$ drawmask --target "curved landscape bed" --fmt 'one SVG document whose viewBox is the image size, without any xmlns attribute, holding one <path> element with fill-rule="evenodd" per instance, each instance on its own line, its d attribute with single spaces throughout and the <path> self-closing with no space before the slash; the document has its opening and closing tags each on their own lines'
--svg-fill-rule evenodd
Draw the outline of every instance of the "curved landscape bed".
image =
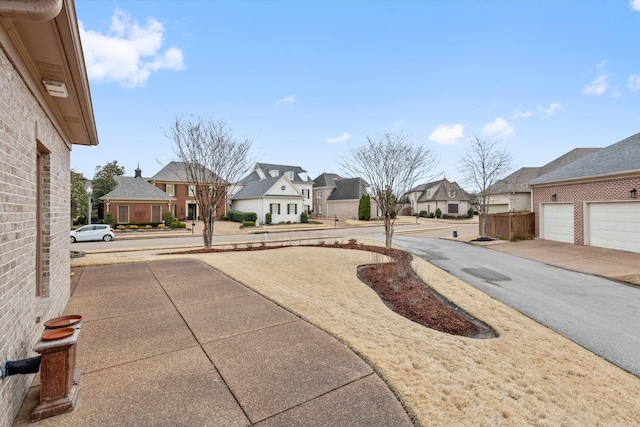
<svg viewBox="0 0 640 427">
<path fill-rule="evenodd" d="M 306 246 L 347 249 L 367 251 L 387 256 L 393 259 L 393 262 L 383 262 L 360 266 L 357 273 L 359 279 L 373 289 L 390 309 L 404 317 L 423 326 L 445 333 L 472 338 L 493 338 L 498 335 L 491 327 L 470 315 L 443 297 L 425 283 L 413 270 L 411 266 L 412 255 L 404 251 L 377 246 L 359 244 L 353 240 L 348 243 L 335 243 L 329 244 L 321 243 L 314 245 L 301 245 Z M 200 254 L 205 253 L 268 250 L 291 247 L 287 245 L 277 245 L 271 246 L 264 244 L 251 245 L 224 249 L 203 249 L 179 252 L 181 254 Z"/>
</svg>

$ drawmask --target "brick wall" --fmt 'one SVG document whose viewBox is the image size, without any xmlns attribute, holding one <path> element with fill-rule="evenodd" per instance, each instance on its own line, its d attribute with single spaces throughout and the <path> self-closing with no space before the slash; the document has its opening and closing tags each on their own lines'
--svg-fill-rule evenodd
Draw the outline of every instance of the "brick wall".
<svg viewBox="0 0 640 427">
<path fill-rule="evenodd" d="M 32 350 L 44 329 L 43 322 L 62 313 L 69 298 L 69 271 L 70 180 L 69 176 L 70 150 L 62 140 L 2 50 L 0 51 L 0 178 L 0 359 L 16 360 L 37 355 Z M 11 426 L 34 375 L 16 375 L 0 381 L 0 426 Z M 41 296 L 36 296 L 36 251 L 37 235 L 36 212 L 38 142 L 44 153 L 42 159 L 42 200 L 41 239 L 43 248 Z"/>
<path fill-rule="evenodd" d="M 551 200 L 552 195 L 556 195 L 556 203 L 561 203 L 573 202 L 574 206 L 574 243 L 578 245 L 584 245 L 584 202 L 609 201 L 623 201 L 628 200 L 628 192 L 633 188 L 640 190 L 640 176 L 633 177 L 621 178 L 584 183 L 565 185 L 560 185 L 537 188 L 533 188 L 533 207 L 535 215 L 535 233 L 536 237 L 540 237 L 540 213 L 542 203 L 552 203 Z"/>
</svg>

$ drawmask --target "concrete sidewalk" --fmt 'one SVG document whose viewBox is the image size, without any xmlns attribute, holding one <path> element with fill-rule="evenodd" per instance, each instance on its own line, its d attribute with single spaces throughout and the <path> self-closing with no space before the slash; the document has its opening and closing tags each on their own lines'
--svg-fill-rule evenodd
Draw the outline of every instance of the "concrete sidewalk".
<svg viewBox="0 0 640 427">
<path fill-rule="evenodd" d="M 38 422 L 38 426 L 121 426 L 144 425 L 271 426 L 333 426 L 337 425 L 412 426 L 411 421 L 396 398 L 373 370 L 349 349 L 332 337 L 208 266 L 194 260 L 164 260 L 142 263 L 74 268 L 74 291 L 65 313 L 84 315 L 77 351 L 77 366 L 82 370 L 79 398 L 75 411 Z M 37 376 L 14 424 L 18 426 L 31 425 L 29 417 L 38 400 L 39 380 Z"/>
</svg>

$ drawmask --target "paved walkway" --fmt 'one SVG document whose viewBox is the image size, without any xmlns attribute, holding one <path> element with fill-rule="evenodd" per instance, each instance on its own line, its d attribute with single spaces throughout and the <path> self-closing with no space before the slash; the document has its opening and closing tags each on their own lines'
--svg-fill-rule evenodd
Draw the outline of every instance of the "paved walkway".
<svg viewBox="0 0 640 427">
<path fill-rule="evenodd" d="M 141 425 L 248 426 L 337 426 L 350 425 L 383 426 L 412 426 L 411 422 L 399 402 L 375 372 L 349 349 L 332 337 L 215 270 L 195 260 L 165 260 L 134 264 L 74 268 L 75 289 L 65 314 L 79 313 L 84 316 L 77 352 L 77 365 L 82 371 L 78 404 L 74 412 L 37 422 L 39 426 L 128 426 Z M 38 400 L 39 382 L 37 377 L 14 425 L 30 425 L 29 416 Z"/>
</svg>

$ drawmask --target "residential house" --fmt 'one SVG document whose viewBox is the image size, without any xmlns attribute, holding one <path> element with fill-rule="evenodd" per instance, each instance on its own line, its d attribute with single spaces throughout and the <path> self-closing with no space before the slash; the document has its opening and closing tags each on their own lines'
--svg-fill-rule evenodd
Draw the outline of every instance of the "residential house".
<svg viewBox="0 0 640 427">
<path fill-rule="evenodd" d="M 134 178 L 118 178 L 120 184 L 110 192 L 99 198 L 104 204 L 104 213 L 111 212 L 117 224 L 141 223 L 150 222 L 162 222 L 167 211 L 174 211 L 173 207 L 176 199 L 152 184 L 146 179 L 142 177 L 140 168 L 136 168 Z"/>
<path fill-rule="evenodd" d="M 407 199 L 410 209 L 405 213 L 414 215 L 424 211 L 431 213 L 435 213 L 438 208 L 443 215 L 462 216 L 467 214 L 472 202 L 470 195 L 465 191 L 455 182 L 451 182 L 444 178 L 440 180 L 420 185 L 411 190 L 407 195 Z"/>
<path fill-rule="evenodd" d="M 336 174 L 330 173 L 324 173 L 313 180 L 313 201 L 314 211 L 318 216 L 327 218 L 358 219 L 359 215 L 359 206 L 360 200 L 363 195 L 368 193 L 369 184 L 361 178 L 343 178 Z M 370 210 L 372 217 L 375 217 L 377 212 L 377 206 L 372 196 L 370 203 L 371 205 Z"/>
<path fill-rule="evenodd" d="M 539 177 L 599 150 L 601 148 L 576 148 L 541 167 L 523 167 L 501 180 L 497 182 L 488 189 L 488 213 L 493 213 L 523 211 L 527 211 L 531 210 L 531 189 L 526 185 L 531 181 Z"/>
<path fill-rule="evenodd" d="M 70 296 L 69 276 L 70 270 L 70 151 L 74 145 L 98 145 L 98 137 L 73 0 L 38 2 L 17 0 L 0 2 L 0 194 L 2 201 L 0 205 L 0 334 L 0 351 L 2 362 L 36 356 L 33 350 L 44 330 L 44 322 L 63 313 Z M 0 426 L 11 426 L 35 375 L 15 375 L 0 380 Z"/>
<path fill-rule="evenodd" d="M 313 183 L 308 177 L 306 171 L 300 167 L 281 165 L 257 163 L 252 171 L 238 183 L 235 190 L 230 198 L 231 209 L 247 212 L 253 212 L 257 214 L 258 221 L 262 223 L 266 220 L 266 214 L 271 213 L 271 223 L 290 222 L 300 222 L 300 214 L 304 212 L 311 213 L 311 194 Z"/>
<path fill-rule="evenodd" d="M 175 217 L 181 220 L 193 220 L 201 218 L 195 195 L 197 190 L 196 185 L 189 179 L 185 165 L 183 162 L 172 161 L 165 166 L 157 173 L 149 179 L 151 183 L 164 192 L 175 199 L 172 209 Z M 226 194 L 218 200 L 220 201 L 217 207 L 217 218 L 228 213 L 227 209 Z M 223 180 L 214 177 L 213 172 L 206 170 L 205 173 L 212 176 L 211 184 L 219 183 Z M 227 191 L 226 186 L 219 191 Z"/>
<path fill-rule="evenodd" d="M 640 201 L 638 194 L 640 187 L 640 132 L 614 144 L 599 150 L 532 180 L 529 184 L 531 188 L 536 222 L 536 236 L 544 239 L 560 241 L 581 245 L 588 245 L 636 252 L 640 252 Z"/>
</svg>

